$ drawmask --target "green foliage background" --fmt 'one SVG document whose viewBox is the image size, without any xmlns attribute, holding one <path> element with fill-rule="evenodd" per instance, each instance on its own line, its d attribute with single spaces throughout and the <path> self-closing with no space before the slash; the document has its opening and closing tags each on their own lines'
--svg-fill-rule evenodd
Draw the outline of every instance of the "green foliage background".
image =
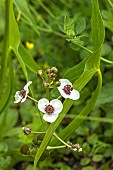
<svg viewBox="0 0 113 170">
<path fill-rule="evenodd" d="M 61 169 L 70 170 L 74 169 L 79 170 L 109 170 L 113 168 L 113 143 L 112 139 L 113 125 L 113 116 L 112 112 L 113 108 L 113 54 L 112 50 L 113 36 L 113 0 L 107 0 L 99 1 L 97 0 L 66 0 L 53 1 L 39 0 L 1 0 L 0 3 L 0 57 L 0 131 L 0 170 L 17 170 L 22 169 L 26 170 L 41 169 L 54 170 Z M 68 79 L 73 83 L 73 87 L 81 92 L 81 98 L 75 102 L 68 99 L 64 100 L 64 109 L 56 121 L 49 126 L 42 119 L 42 115 L 38 110 L 35 104 L 28 100 L 24 103 L 15 105 L 13 97 L 16 91 L 22 88 L 29 79 L 33 81 L 30 90 L 31 94 L 34 98 L 39 99 L 45 96 L 45 91 L 41 81 L 36 74 L 38 69 L 45 70 L 52 66 L 57 67 L 59 71 L 57 79 L 64 77 Z M 22 144 L 31 144 L 34 135 L 26 136 L 23 134 L 21 128 L 27 124 L 35 131 L 43 131 L 48 130 L 34 158 L 30 156 L 23 156 L 20 152 L 20 148 Z M 47 145 L 54 146 L 60 145 L 59 141 L 52 137 L 54 131 L 65 141 L 69 140 L 73 143 L 80 143 L 84 150 L 80 153 L 73 152 L 65 149 L 52 151 L 49 157 L 43 161 L 39 161 Z M 57 89 L 51 90 L 51 98 L 56 98 L 59 94 Z M 26 42 L 30 42 L 34 44 L 34 48 L 30 49 Z M 103 85 L 102 83 L 103 76 Z"/>
</svg>

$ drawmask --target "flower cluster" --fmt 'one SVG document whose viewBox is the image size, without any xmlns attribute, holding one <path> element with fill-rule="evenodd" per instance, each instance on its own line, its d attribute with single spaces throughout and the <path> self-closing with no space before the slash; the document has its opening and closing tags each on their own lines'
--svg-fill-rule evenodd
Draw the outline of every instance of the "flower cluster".
<svg viewBox="0 0 113 170">
<path fill-rule="evenodd" d="M 42 70 L 39 70 L 37 74 L 42 80 L 46 89 L 53 88 L 56 86 L 60 93 L 62 97 L 66 98 L 64 99 L 70 98 L 68 99 L 76 100 L 80 98 L 80 93 L 76 90 L 73 88 L 72 84 L 69 80 L 65 79 L 61 79 L 58 81 L 54 83 L 56 76 L 58 70 L 54 67 L 50 68 L 52 69 L 47 69 L 46 72 L 46 77 L 48 77 L 48 79 L 47 79 L 42 75 L 44 75 Z M 61 101 L 57 99 L 52 99 L 54 100 L 49 101 L 49 99 L 43 98 L 38 101 L 38 109 L 42 112 L 44 113 L 43 118 L 46 121 L 52 123 L 57 119 L 59 114 L 62 110 L 63 109 L 63 105 Z M 24 87 L 22 90 L 16 92 L 15 96 L 15 100 L 14 103 L 25 102 L 25 101 L 27 98 L 28 97 L 31 99 L 33 99 L 35 102 L 36 100 L 32 98 L 29 96 L 28 95 L 29 91 L 28 87 L 32 82 L 33 81 L 29 81 Z"/>
</svg>

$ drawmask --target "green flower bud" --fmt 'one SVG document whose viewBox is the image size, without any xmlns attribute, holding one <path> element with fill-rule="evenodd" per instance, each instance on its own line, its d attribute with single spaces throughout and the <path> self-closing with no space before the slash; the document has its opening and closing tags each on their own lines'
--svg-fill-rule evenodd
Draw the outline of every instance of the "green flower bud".
<svg viewBox="0 0 113 170">
<path fill-rule="evenodd" d="M 36 146 L 40 146 L 41 143 L 45 135 L 46 134 L 40 134 L 36 136 L 32 141 L 33 145 Z"/>
<path fill-rule="evenodd" d="M 51 69 L 49 67 L 46 71 L 47 74 L 50 74 L 51 73 Z"/>
<path fill-rule="evenodd" d="M 56 74 L 58 71 L 59 70 L 55 67 L 52 67 L 51 70 L 51 72 Z"/>
<path fill-rule="evenodd" d="M 62 84 L 60 83 L 62 82 L 58 81 L 54 83 L 56 84 L 55 85 L 58 87 Z"/>
<path fill-rule="evenodd" d="M 49 83 L 45 82 L 44 83 L 45 88 L 47 88 L 51 85 Z"/>
<path fill-rule="evenodd" d="M 42 70 L 38 70 L 37 75 L 40 77 L 44 76 L 43 75 L 43 71 Z"/>
<path fill-rule="evenodd" d="M 37 136 L 37 140 L 41 140 L 42 141 L 45 135 L 45 133 L 41 133 L 43 134 L 38 134 Z"/>
<path fill-rule="evenodd" d="M 48 74 L 48 77 L 52 80 L 54 80 L 56 76 L 57 75 L 53 73 L 49 73 L 51 74 Z"/>
<path fill-rule="evenodd" d="M 29 155 L 30 151 L 29 149 L 29 145 L 27 144 L 25 144 L 21 146 L 20 151 L 21 153 L 25 155 Z"/>
<path fill-rule="evenodd" d="M 46 149 L 45 149 L 40 159 L 41 161 L 44 160 L 49 156 L 50 156 L 50 152 Z"/>
</svg>

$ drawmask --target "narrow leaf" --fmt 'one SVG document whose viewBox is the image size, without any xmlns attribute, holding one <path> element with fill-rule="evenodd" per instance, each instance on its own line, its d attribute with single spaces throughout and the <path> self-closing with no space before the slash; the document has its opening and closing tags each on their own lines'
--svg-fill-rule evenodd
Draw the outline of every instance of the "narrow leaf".
<svg viewBox="0 0 113 170">
<path fill-rule="evenodd" d="M 30 24 L 32 27 L 36 32 L 37 33 L 39 34 L 39 31 L 38 31 L 36 23 L 33 17 L 32 16 L 32 15 L 29 9 L 26 1 L 24 0 L 14 0 L 14 3 L 19 10 L 20 12 L 21 10 L 22 15 L 25 17 L 29 25 Z"/>
<path fill-rule="evenodd" d="M 84 60 L 83 60 L 78 64 L 67 70 L 64 75 L 64 78 L 69 79 L 72 83 L 75 82 L 76 79 L 79 78 L 82 73 L 83 73 L 86 60 L 85 58 Z"/>
<path fill-rule="evenodd" d="M 2 113 L 8 103 L 9 102 L 13 87 L 13 71 L 11 59 L 10 57 L 9 66 L 9 71 L 8 75 L 7 86 L 5 92 L 0 100 L 0 115 Z"/>
<path fill-rule="evenodd" d="M 35 73 L 36 73 L 39 68 L 40 70 L 40 66 L 37 64 L 36 63 L 30 53 L 28 53 L 28 52 L 22 44 L 20 44 L 18 51 L 23 61 L 28 68 Z"/>
<path fill-rule="evenodd" d="M 104 26 L 103 22 L 99 8 L 98 0 L 92 0 L 92 10 L 91 25 L 91 31 L 92 29 L 91 33 L 94 44 L 94 50 L 96 50 L 103 44 L 105 32 L 104 31 Z"/>
</svg>

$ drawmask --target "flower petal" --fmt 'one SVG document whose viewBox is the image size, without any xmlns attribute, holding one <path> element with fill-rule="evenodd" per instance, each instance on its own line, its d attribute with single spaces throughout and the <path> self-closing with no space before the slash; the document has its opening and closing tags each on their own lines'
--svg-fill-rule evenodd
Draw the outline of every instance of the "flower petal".
<svg viewBox="0 0 113 170">
<path fill-rule="evenodd" d="M 15 99 L 14 103 L 19 103 L 21 101 L 22 97 L 23 96 L 18 95 L 20 94 L 20 91 L 18 91 L 16 92 L 14 98 L 15 96 Z"/>
<path fill-rule="evenodd" d="M 43 118 L 44 120 L 48 122 L 52 123 L 57 119 L 58 115 L 54 114 L 51 115 L 45 114 L 44 113 Z"/>
<path fill-rule="evenodd" d="M 60 80 L 61 84 L 58 88 L 60 87 L 62 89 L 65 87 L 63 86 L 70 85 L 72 86 L 72 83 L 67 79 L 60 79 L 59 82 Z"/>
<path fill-rule="evenodd" d="M 44 113 L 46 113 L 45 109 L 46 105 L 49 105 L 49 101 L 45 98 L 43 98 L 39 100 L 38 103 L 38 109 Z"/>
<path fill-rule="evenodd" d="M 54 114 L 58 114 L 62 111 L 63 107 L 63 105 L 61 101 L 57 99 L 53 99 L 55 100 L 50 101 L 50 106 L 51 104 L 54 108 Z"/>
<path fill-rule="evenodd" d="M 27 82 L 27 83 L 24 87 L 24 89 L 28 95 L 29 91 L 28 88 L 31 83 L 32 85 L 32 81 L 31 81 Z"/>
<path fill-rule="evenodd" d="M 76 100 L 80 98 L 80 94 L 77 90 L 73 89 L 71 92 L 71 94 L 69 96 L 70 99 Z"/>
</svg>

